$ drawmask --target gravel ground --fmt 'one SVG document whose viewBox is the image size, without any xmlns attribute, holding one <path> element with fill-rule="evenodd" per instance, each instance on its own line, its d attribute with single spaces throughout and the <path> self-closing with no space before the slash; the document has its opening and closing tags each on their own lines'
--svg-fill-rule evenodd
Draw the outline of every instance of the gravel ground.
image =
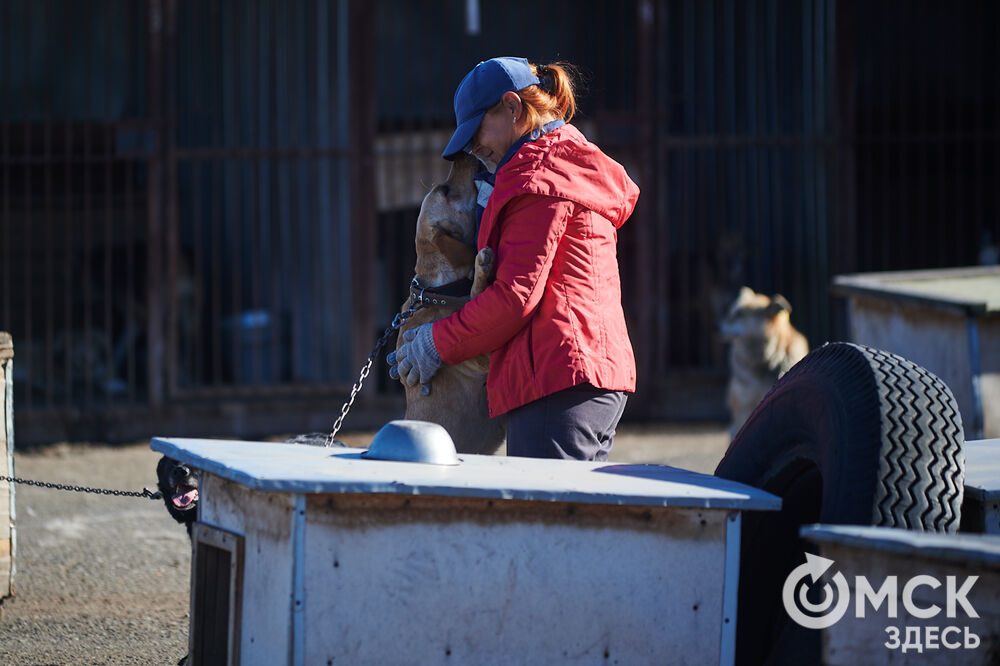
<svg viewBox="0 0 1000 666">
<path fill-rule="evenodd" d="M 17 532 L 16 595 L 0 605 L 0 664 L 175 664 L 187 651 L 190 551 L 186 531 L 169 517 L 160 500 L 87 494 L 20 485 L 16 489 Z M 15 453 L 15 469 L 18 477 L 56 483 L 138 491 L 145 487 L 155 490 L 155 465 L 159 455 L 143 442 L 126 446 L 64 444 Z M 614 461 L 668 464 L 710 474 L 729 443 L 725 425 L 667 425 L 621 427 L 612 455 Z M 373 433 L 346 433 L 340 437 L 351 446 L 367 447 Z"/>
</svg>

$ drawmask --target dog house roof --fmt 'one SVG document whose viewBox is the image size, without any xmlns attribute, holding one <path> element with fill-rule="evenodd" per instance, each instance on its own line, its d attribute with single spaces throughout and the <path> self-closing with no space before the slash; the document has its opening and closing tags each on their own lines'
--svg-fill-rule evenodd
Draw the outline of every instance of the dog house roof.
<svg viewBox="0 0 1000 666">
<path fill-rule="evenodd" d="M 584 462 L 462 454 L 460 465 L 448 466 L 364 459 L 362 449 L 319 447 L 281 443 L 172 438 L 154 438 L 150 448 L 199 469 L 261 491 L 304 493 L 375 493 L 550 501 L 618 505 L 679 507 L 730 510 L 779 510 L 780 498 L 742 484 L 681 469 L 657 465 Z"/>
</svg>

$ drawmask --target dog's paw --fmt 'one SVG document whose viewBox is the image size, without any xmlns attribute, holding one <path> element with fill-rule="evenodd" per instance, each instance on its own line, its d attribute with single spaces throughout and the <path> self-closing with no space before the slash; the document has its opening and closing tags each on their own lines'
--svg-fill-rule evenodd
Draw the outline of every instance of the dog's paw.
<svg viewBox="0 0 1000 666">
<path fill-rule="evenodd" d="M 487 247 L 479 251 L 476 257 L 474 280 L 471 292 L 471 296 L 475 296 L 482 292 L 494 280 L 495 268 L 495 254 L 491 248 Z"/>
<path fill-rule="evenodd" d="M 476 271 L 490 277 L 492 277 L 494 267 L 495 255 L 492 249 L 488 247 L 484 247 L 476 256 Z"/>
</svg>

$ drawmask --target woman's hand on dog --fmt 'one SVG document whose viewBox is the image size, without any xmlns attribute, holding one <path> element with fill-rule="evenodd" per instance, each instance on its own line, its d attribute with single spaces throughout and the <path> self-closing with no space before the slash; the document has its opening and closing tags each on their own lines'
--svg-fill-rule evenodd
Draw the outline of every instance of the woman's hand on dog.
<svg viewBox="0 0 1000 666">
<path fill-rule="evenodd" d="M 430 381 L 442 364 L 441 358 L 434 344 L 432 332 L 432 323 L 427 323 L 418 327 L 406 330 L 402 334 L 403 343 L 398 349 L 387 356 L 387 361 L 390 365 L 390 377 L 403 381 L 412 388 L 419 382 L 421 386 L 421 393 L 427 396 L 430 392 Z"/>
</svg>

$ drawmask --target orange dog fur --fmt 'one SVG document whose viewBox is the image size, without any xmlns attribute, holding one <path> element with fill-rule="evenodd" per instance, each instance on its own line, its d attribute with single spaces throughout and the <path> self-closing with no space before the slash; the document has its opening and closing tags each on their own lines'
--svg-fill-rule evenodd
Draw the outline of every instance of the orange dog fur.
<svg viewBox="0 0 1000 666">
<path fill-rule="evenodd" d="M 730 376 L 727 388 L 727 403 L 731 416 L 730 434 L 734 438 L 746 420 L 777 380 L 808 353 L 809 347 L 806 337 L 793 327 L 790 321 L 791 304 L 779 293 L 769 297 L 744 286 L 720 326 L 722 337 L 730 342 L 729 364 Z"/>
<path fill-rule="evenodd" d="M 482 167 L 476 158 L 466 155 L 453 162 L 448 178 L 430 189 L 422 203 L 416 226 L 415 243 L 417 257 L 415 273 L 420 284 L 429 287 L 440 286 L 466 278 L 474 279 L 470 296 L 475 296 L 488 286 L 494 273 L 494 255 L 488 247 L 476 254 L 476 231 L 475 208 L 477 193 L 472 177 Z M 455 365 L 444 364 L 433 378 L 429 395 L 421 394 L 420 386 L 406 387 L 406 418 L 439 423 L 449 432 L 459 453 L 494 454 L 505 441 L 506 419 L 489 417 L 485 382 L 489 361 L 488 356 L 481 356 Z M 401 345 L 402 331 L 440 319 L 456 311 L 458 307 L 427 307 L 419 310 L 401 327 L 396 349 Z M 408 298 L 400 310 L 406 311 L 411 304 Z"/>
</svg>

